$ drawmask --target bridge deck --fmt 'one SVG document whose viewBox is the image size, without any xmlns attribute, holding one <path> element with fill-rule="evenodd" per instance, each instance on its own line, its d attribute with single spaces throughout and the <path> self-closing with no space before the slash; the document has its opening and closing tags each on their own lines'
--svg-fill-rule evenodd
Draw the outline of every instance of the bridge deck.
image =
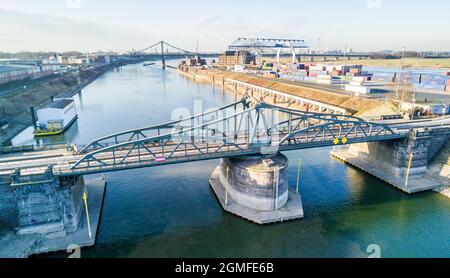
<svg viewBox="0 0 450 278">
<path fill-rule="evenodd" d="M 407 137 L 411 128 L 450 126 L 450 118 L 443 118 L 432 121 L 393 121 L 387 123 L 371 123 L 352 116 L 330 114 L 308 113 L 273 106 L 262 103 L 252 108 L 246 106 L 247 102 L 242 100 L 243 109 L 236 109 L 238 102 L 214 111 L 193 117 L 187 121 L 192 122 L 193 127 L 183 125 L 183 121 L 177 121 L 147 128 L 123 132 L 95 140 L 80 151 L 69 151 L 65 147 L 19 153 L 4 154 L 0 155 L 0 176 L 9 175 L 18 169 L 25 175 L 44 172 L 52 165 L 54 174 L 61 176 L 83 175 L 171 164 L 255 154 L 269 154 L 284 151 L 400 139 Z M 228 111 L 232 108 L 232 115 L 217 117 L 221 110 Z M 205 122 L 205 119 L 214 114 L 218 115 L 212 120 Z M 274 118 L 274 113 L 281 114 Z"/>
</svg>

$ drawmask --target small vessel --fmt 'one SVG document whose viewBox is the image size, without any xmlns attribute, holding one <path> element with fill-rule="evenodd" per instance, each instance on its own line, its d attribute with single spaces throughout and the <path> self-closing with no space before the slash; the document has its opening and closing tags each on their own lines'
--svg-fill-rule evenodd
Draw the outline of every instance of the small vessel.
<svg viewBox="0 0 450 278">
<path fill-rule="evenodd" d="M 34 134 L 36 137 L 40 137 L 53 136 L 62 134 L 74 124 L 78 117 L 76 113 L 74 100 L 70 99 L 61 99 L 55 100 L 51 99 L 53 100 L 48 104 L 37 111 L 37 115 L 38 121 L 36 121 L 36 126 Z"/>
<path fill-rule="evenodd" d="M 145 67 L 155 65 L 155 63 L 144 63 L 143 66 Z"/>
</svg>

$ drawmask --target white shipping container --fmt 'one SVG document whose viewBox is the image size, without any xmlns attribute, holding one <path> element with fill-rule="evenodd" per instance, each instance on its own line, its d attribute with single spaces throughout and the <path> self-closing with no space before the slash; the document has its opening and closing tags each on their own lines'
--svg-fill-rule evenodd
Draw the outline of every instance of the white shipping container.
<svg viewBox="0 0 450 278">
<path fill-rule="evenodd" d="M 367 81 L 367 77 L 365 76 L 356 76 L 352 78 L 352 81 L 359 82 L 363 82 Z"/>
<path fill-rule="evenodd" d="M 306 70 L 296 70 L 298 71 L 294 71 L 293 74 L 295 75 L 302 76 L 306 76 L 308 75 L 308 71 Z"/>
<path fill-rule="evenodd" d="M 309 70 L 312 71 L 324 71 L 324 67 L 322 66 L 310 66 Z"/>
<path fill-rule="evenodd" d="M 332 78 L 332 76 L 330 75 L 317 75 L 317 79 L 331 80 Z"/>
<path fill-rule="evenodd" d="M 351 92 L 359 94 L 370 94 L 371 92 L 371 88 L 363 86 L 346 85 L 345 88 L 345 90 Z"/>
<path fill-rule="evenodd" d="M 351 80 L 350 85 L 355 86 L 361 86 L 365 84 L 365 82 L 353 81 L 352 82 Z"/>
<path fill-rule="evenodd" d="M 339 84 L 340 82 L 339 80 L 331 79 L 330 80 L 324 79 L 318 79 L 315 81 L 319 84 Z"/>
</svg>

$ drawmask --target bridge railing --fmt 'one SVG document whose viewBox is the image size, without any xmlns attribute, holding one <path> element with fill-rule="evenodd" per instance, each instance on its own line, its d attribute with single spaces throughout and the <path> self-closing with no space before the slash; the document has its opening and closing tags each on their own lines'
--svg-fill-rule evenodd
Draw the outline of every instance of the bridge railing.
<svg viewBox="0 0 450 278">
<path fill-rule="evenodd" d="M 91 142 L 80 150 L 78 154 L 86 154 L 94 150 L 103 148 L 114 145 L 157 136 L 170 133 L 177 130 L 189 128 L 195 126 L 211 121 L 211 119 L 218 119 L 223 117 L 223 113 L 227 113 L 228 109 L 232 108 L 233 113 L 244 110 L 248 107 L 248 99 L 246 98 L 241 99 L 241 100 L 228 105 L 199 114 L 191 117 L 173 121 L 158 125 L 120 132 L 97 139 Z"/>
<path fill-rule="evenodd" d="M 386 125 L 365 122 L 358 118 L 341 115 L 331 115 L 301 112 L 260 103 L 253 107 L 245 109 L 234 114 L 189 128 L 182 128 L 169 133 L 148 138 L 138 139 L 93 151 L 84 155 L 80 160 L 70 166 L 72 171 L 99 169 L 105 169 L 129 167 L 138 167 L 143 165 L 156 164 L 212 158 L 241 154 L 260 153 L 263 149 L 271 148 L 277 151 L 322 146 L 326 146 L 393 139 L 403 136 L 396 133 Z"/>
</svg>

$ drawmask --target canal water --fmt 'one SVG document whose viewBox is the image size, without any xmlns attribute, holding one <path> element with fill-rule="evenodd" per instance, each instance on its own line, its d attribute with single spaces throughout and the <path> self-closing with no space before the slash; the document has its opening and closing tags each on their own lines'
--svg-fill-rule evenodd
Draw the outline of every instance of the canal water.
<svg viewBox="0 0 450 278">
<path fill-rule="evenodd" d="M 368 247 L 374 244 L 380 247 L 382 257 L 450 257 L 450 199 L 435 193 L 427 193 L 408 196 L 375 178 L 331 158 L 329 148 L 287 152 L 290 161 L 289 180 L 291 186 L 295 186 L 298 160 L 302 160 L 300 189 L 305 212 L 305 220 L 267 226 L 259 226 L 223 212 L 208 183 L 210 162 L 199 162 L 111 173 L 106 175 L 108 183 L 103 212 L 96 246 L 82 251 L 82 257 L 309 257 L 369 257 Z M 111 71 L 84 89 L 80 95 L 75 96 L 79 120 L 64 137 L 47 140 L 39 143 L 53 143 L 67 140 L 84 145 L 92 139 L 115 132 L 170 121 L 173 110 L 186 108 L 193 113 L 195 105 L 202 104 L 204 110 L 213 107 L 219 107 L 234 100 L 232 95 L 222 94 L 220 88 L 213 89 L 210 84 L 197 84 L 181 76 L 173 70 L 164 71 L 157 67 L 145 67 L 141 65 L 129 65 L 118 71 Z M 16 145 L 33 143 L 31 132 L 27 130 L 12 140 Z"/>
</svg>

